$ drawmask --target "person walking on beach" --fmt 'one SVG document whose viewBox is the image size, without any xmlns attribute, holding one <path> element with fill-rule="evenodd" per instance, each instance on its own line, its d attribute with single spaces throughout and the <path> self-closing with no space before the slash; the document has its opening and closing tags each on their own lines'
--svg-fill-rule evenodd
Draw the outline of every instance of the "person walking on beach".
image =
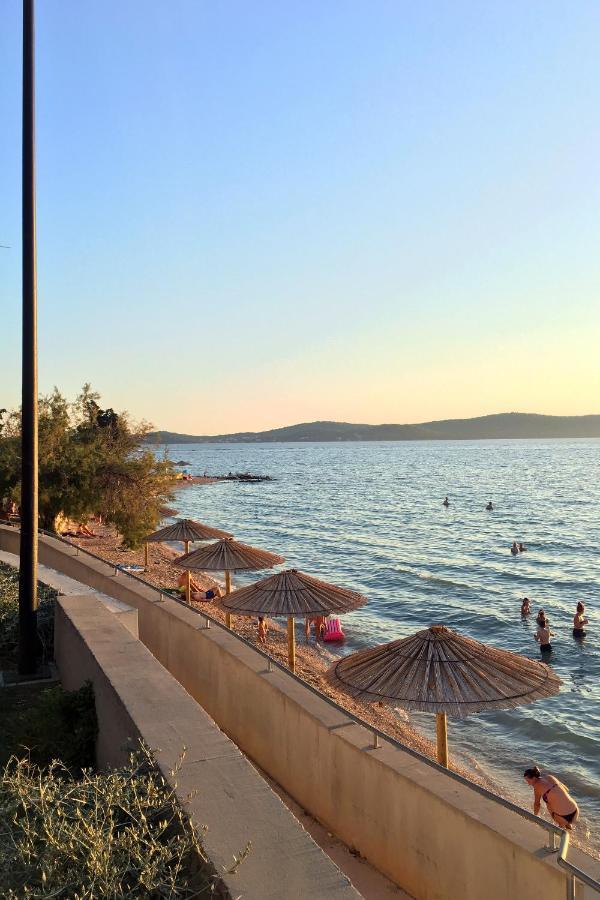
<svg viewBox="0 0 600 900">
<path fill-rule="evenodd" d="M 268 626 L 266 618 L 262 616 L 259 616 L 258 621 L 258 642 L 263 645 L 267 644 L 266 643 L 266 639 L 268 632 Z"/>
<path fill-rule="evenodd" d="M 552 649 L 550 638 L 553 633 L 551 631 L 547 620 L 544 618 L 538 622 L 538 628 L 534 639 L 540 643 L 540 649 L 542 652 L 549 651 Z"/>
<path fill-rule="evenodd" d="M 570 831 L 579 817 L 579 809 L 576 803 L 570 795 L 565 785 L 552 775 L 548 773 L 541 773 L 539 767 L 535 766 L 524 771 L 524 778 L 534 791 L 534 814 L 538 816 L 542 799 L 544 801 L 553 820 L 562 827 Z"/>
<path fill-rule="evenodd" d="M 583 602 L 579 601 L 577 604 L 576 613 L 573 620 L 573 637 L 581 637 L 585 636 L 584 626 L 588 624 L 589 622 L 588 618 L 584 616 L 585 608 Z"/>
</svg>

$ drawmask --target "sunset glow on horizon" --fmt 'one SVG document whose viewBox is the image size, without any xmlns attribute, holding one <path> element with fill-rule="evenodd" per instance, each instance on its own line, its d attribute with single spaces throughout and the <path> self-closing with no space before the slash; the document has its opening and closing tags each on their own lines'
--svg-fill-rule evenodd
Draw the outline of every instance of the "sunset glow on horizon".
<svg viewBox="0 0 600 900">
<path fill-rule="evenodd" d="M 167 430 L 199 434 L 256 431 L 320 419 L 364 423 L 413 423 L 513 411 L 566 415 L 600 413 L 600 264 L 599 260 L 600 158 L 600 7 L 597 3 L 482 6 L 474 2 L 412 6 L 390 3 L 205 5 L 193 2 L 70 4 L 50 0 L 38 6 L 37 114 L 40 389 L 74 396 L 85 381 L 101 393 L 104 403 Z M 20 402 L 20 2 L 6 0 L 0 46 L 5 75 L 0 107 L 5 138 L 0 149 L 0 245 L 0 289 L 3 347 L 1 407 Z"/>
</svg>

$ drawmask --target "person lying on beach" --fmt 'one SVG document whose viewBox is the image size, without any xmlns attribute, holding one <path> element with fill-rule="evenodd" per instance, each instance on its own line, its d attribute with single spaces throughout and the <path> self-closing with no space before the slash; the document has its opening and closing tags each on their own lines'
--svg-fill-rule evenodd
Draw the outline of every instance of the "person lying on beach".
<svg viewBox="0 0 600 900">
<path fill-rule="evenodd" d="M 527 769 L 524 773 L 525 780 L 534 789 L 534 814 L 538 816 L 542 799 L 544 801 L 553 820 L 562 827 L 570 831 L 579 817 L 579 809 L 576 803 L 569 793 L 565 785 L 552 775 L 548 773 L 541 773 L 538 766 Z"/>
<path fill-rule="evenodd" d="M 585 608 L 583 602 L 579 601 L 577 604 L 576 613 L 573 620 L 573 637 L 581 637 L 585 636 L 584 626 L 588 624 L 589 620 L 584 616 Z"/>
<path fill-rule="evenodd" d="M 519 551 L 519 548 L 516 542 L 513 542 L 511 549 L 511 554 L 514 555 L 518 555 Z"/>
<path fill-rule="evenodd" d="M 81 536 L 91 537 L 95 537 L 97 535 L 84 523 L 79 523 L 78 528 L 78 534 Z"/>
<path fill-rule="evenodd" d="M 259 615 L 258 622 L 258 642 L 265 645 L 268 632 L 268 623 L 265 617 Z"/>
<path fill-rule="evenodd" d="M 552 633 L 546 619 L 544 617 L 538 624 L 538 628 L 535 635 L 535 640 L 539 642 L 541 651 L 550 651 L 552 648 L 550 640 Z"/>
<path fill-rule="evenodd" d="M 190 582 L 190 599 L 197 601 L 213 600 L 222 598 L 222 590 L 216 585 L 211 589 L 205 590 L 196 582 L 191 577 Z M 186 572 L 182 572 L 178 579 L 178 592 L 185 598 L 187 587 L 187 576 Z"/>
<path fill-rule="evenodd" d="M 529 598 L 525 597 L 522 602 L 521 609 L 521 616 L 525 616 L 529 615 L 531 611 Z"/>
</svg>

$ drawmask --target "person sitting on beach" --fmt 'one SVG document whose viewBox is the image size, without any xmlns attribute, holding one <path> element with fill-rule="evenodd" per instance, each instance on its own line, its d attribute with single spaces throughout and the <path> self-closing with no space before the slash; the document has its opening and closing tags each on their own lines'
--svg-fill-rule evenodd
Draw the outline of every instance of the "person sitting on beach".
<svg viewBox="0 0 600 900">
<path fill-rule="evenodd" d="M 530 602 L 529 598 L 525 597 L 522 601 L 521 610 L 521 616 L 525 616 L 529 615 L 531 611 L 530 606 Z"/>
<path fill-rule="evenodd" d="M 88 537 L 96 537 L 95 533 L 84 523 L 79 523 L 78 528 L 78 535 Z"/>
<path fill-rule="evenodd" d="M 525 780 L 534 789 L 534 814 L 539 815 L 541 800 L 544 801 L 553 820 L 560 826 L 570 831 L 579 817 L 579 809 L 577 803 L 570 795 L 565 785 L 552 775 L 548 773 L 541 773 L 538 766 L 527 769 L 524 773 Z"/>
<path fill-rule="evenodd" d="M 534 639 L 540 643 L 540 650 L 544 652 L 552 649 L 550 638 L 553 633 L 551 631 L 547 620 L 544 618 L 539 621 L 537 630 Z"/>
<path fill-rule="evenodd" d="M 584 626 L 588 624 L 589 620 L 584 616 L 585 608 L 583 602 L 579 601 L 577 604 L 576 613 L 573 620 L 573 637 L 581 637 L 585 636 Z"/>
<path fill-rule="evenodd" d="M 516 542 L 513 542 L 511 549 L 511 554 L 514 555 L 518 555 L 519 551 L 519 548 Z"/>
<path fill-rule="evenodd" d="M 265 645 L 268 632 L 268 623 L 266 618 L 262 616 L 259 616 L 258 621 L 258 642 Z"/>
<path fill-rule="evenodd" d="M 442 505 L 446 506 L 444 507 L 449 507 L 450 503 L 448 497 L 446 496 L 444 501 Z"/>
<path fill-rule="evenodd" d="M 217 585 L 210 589 L 205 590 L 196 582 L 190 577 L 190 599 L 196 601 L 202 601 L 220 599 L 222 596 L 222 592 L 219 586 Z M 187 572 L 182 572 L 178 579 L 178 591 L 185 598 L 187 589 Z"/>
<path fill-rule="evenodd" d="M 485 506 L 486 511 L 492 511 L 493 509 L 493 505 L 491 499 L 486 506 L 486 508 Z"/>
</svg>

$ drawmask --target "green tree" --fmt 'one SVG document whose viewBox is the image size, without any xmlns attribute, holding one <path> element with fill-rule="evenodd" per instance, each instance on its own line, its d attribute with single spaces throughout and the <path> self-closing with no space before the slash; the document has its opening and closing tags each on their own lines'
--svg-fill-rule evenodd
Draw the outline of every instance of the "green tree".
<svg viewBox="0 0 600 900">
<path fill-rule="evenodd" d="M 137 547 L 144 536 L 155 528 L 160 518 L 160 507 L 169 499 L 174 476 L 172 466 L 166 458 L 160 459 L 144 445 L 144 440 L 151 427 L 148 423 L 132 423 L 126 413 L 116 413 L 112 408 L 102 409 L 99 404 L 100 396 L 86 384 L 74 402 L 70 403 L 56 390 L 39 400 L 39 509 L 41 527 L 54 531 L 59 515 L 82 522 L 91 515 L 99 515 L 118 529 L 128 547 Z M 18 410 L 0 416 L 0 499 L 13 499 L 19 502 L 20 488 L 21 419 Z"/>
</svg>

